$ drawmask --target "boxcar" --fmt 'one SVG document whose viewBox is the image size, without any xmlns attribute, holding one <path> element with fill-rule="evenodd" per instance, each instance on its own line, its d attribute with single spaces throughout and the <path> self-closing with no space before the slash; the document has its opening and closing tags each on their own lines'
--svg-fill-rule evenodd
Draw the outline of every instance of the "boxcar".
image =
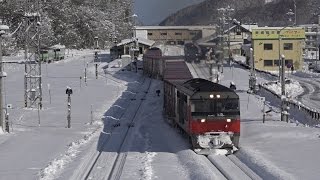
<svg viewBox="0 0 320 180">
<path fill-rule="evenodd" d="M 157 48 L 158 47 L 154 47 L 150 49 L 143 55 L 143 73 L 153 78 L 163 80 L 164 76 L 164 71 L 166 64 L 166 62 L 173 61 L 180 61 L 184 59 L 184 57 L 182 56 L 164 56 L 162 53 L 161 49 Z"/>
</svg>

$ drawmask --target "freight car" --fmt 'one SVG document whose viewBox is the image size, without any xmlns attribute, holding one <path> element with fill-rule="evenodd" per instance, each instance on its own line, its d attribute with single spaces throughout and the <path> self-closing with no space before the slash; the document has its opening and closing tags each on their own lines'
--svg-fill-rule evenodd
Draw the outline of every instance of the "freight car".
<svg viewBox="0 0 320 180">
<path fill-rule="evenodd" d="M 155 78 L 156 78 L 162 74 L 162 51 L 158 48 L 154 47 L 147 50 L 145 54 L 144 52 L 143 59 L 143 73 L 148 76 Z"/>
<path fill-rule="evenodd" d="M 182 56 L 175 56 L 163 55 L 162 50 L 156 47 L 154 47 L 149 49 L 148 49 L 143 56 L 143 73 L 148 76 L 153 78 L 163 80 L 164 75 L 164 71 L 166 63 L 166 62 L 173 61 L 180 61 L 180 60 L 184 61 L 184 57 Z"/>
<path fill-rule="evenodd" d="M 170 123 L 176 126 L 188 135 L 195 151 L 200 154 L 207 154 L 213 149 L 223 149 L 231 153 L 238 148 L 240 133 L 240 117 L 239 96 L 234 91 L 227 87 L 204 79 L 188 77 L 186 74 L 190 74 L 189 70 L 183 72 L 184 68 L 183 68 L 178 71 L 169 71 L 165 70 L 164 87 L 164 111 Z M 167 64 L 166 68 L 171 69 L 178 65 L 173 65 Z"/>
</svg>

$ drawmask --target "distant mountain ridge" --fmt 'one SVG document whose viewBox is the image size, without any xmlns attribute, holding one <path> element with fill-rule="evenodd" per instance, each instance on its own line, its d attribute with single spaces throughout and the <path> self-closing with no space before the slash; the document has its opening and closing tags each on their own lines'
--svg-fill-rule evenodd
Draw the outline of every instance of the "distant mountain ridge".
<svg viewBox="0 0 320 180">
<path fill-rule="evenodd" d="M 290 9 L 294 11 L 294 0 L 275 0 L 271 2 L 264 0 L 207 0 L 203 2 L 196 5 L 192 5 L 177 12 L 168 17 L 159 24 L 162 25 L 202 25 L 217 24 L 219 19 L 218 8 L 230 6 L 232 8 L 236 10 L 230 17 L 235 18 L 242 23 L 258 23 L 259 26 L 283 26 L 288 25 L 293 23 L 294 18 L 287 15 Z M 320 0 L 295 0 L 297 9 L 297 24 L 311 24 L 318 23 L 318 16 L 320 13 Z M 290 23 L 289 19 L 290 17 L 292 21 Z"/>
</svg>

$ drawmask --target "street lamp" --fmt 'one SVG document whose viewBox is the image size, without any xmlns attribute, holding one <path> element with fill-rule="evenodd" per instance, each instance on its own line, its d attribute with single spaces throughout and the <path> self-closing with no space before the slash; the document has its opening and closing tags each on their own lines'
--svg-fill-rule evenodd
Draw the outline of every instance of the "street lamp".
<svg viewBox="0 0 320 180">
<path fill-rule="evenodd" d="M 6 77 L 6 73 L 4 72 L 3 71 L 2 62 L 3 64 L 2 59 L 2 36 L 5 35 L 7 30 L 9 30 L 9 27 L 5 25 L 0 25 L 0 125 L 3 129 L 4 128 L 3 123 L 4 125 L 3 120 L 3 86 L 2 88 L 3 84 L 3 77 Z M 6 128 L 8 132 L 8 127 L 6 127 Z"/>
</svg>

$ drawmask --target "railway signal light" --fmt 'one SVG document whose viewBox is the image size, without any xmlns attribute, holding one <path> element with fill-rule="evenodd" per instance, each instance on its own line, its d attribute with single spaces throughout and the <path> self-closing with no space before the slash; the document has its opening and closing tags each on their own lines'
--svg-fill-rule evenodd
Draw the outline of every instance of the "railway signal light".
<svg viewBox="0 0 320 180">
<path fill-rule="evenodd" d="M 67 112 L 68 110 L 67 119 L 67 127 L 70 128 L 71 126 L 71 96 L 70 96 L 73 92 L 71 88 L 68 86 L 67 85 L 66 94 L 68 95 L 67 104 Z"/>
</svg>

